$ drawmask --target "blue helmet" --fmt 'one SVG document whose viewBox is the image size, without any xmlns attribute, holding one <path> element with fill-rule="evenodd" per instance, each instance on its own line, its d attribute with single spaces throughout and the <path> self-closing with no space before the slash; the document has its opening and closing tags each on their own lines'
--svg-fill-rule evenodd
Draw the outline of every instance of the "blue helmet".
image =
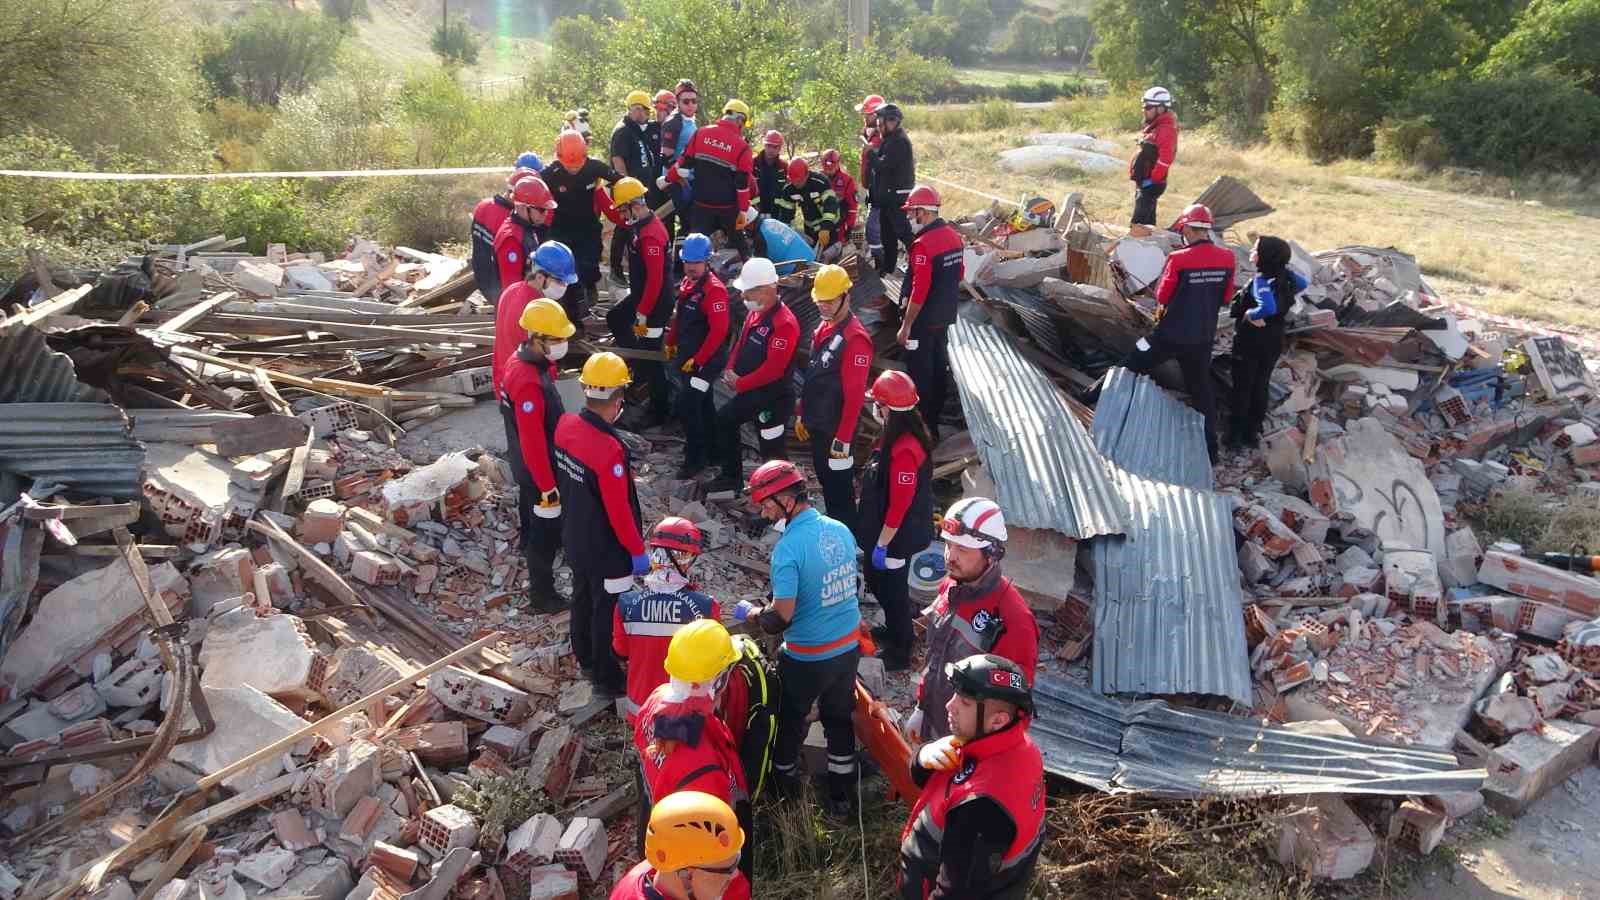
<svg viewBox="0 0 1600 900">
<path fill-rule="evenodd" d="M 691 233 L 685 237 L 680 248 L 679 257 L 682 262 L 700 263 L 709 260 L 712 250 L 712 244 L 710 238 L 704 234 L 698 233 Z"/>
<path fill-rule="evenodd" d="M 575 283 L 578 279 L 573 253 L 567 245 L 558 241 L 546 241 L 535 250 L 532 261 L 537 268 L 569 285 Z"/>
<path fill-rule="evenodd" d="M 529 169 L 535 172 L 541 172 L 544 167 L 540 157 L 532 151 L 528 151 L 521 154 L 517 157 L 514 168 L 519 169 Z"/>
</svg>

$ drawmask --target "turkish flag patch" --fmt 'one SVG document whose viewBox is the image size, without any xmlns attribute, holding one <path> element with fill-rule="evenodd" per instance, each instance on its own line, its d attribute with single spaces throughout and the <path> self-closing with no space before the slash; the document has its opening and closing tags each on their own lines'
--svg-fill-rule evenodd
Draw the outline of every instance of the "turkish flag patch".
<svg viewBox="0 0 1600 900">
<path fill-rule="evenodd" d="M 789 341 L 785 338 L 774 338 L 772 342 L 773 349 L 781 350 L 789 348 Z"/>
<path fill-rule="evenodd" d="M 915 265 L 921 266 L 927 264 L 929 258 L 924 254 L 916 254 L 913 261 Z"/>
<path fill-rule="evenodd" d="M 859 354 L 854 357 L 854 365 L 865 367 L 870 365 L 870 357 L 865 354 Z"/>
<path fill-rule="evenodd" d="M 726 312 L 728 307 L 726 301 L 716 301 L 710 307 L 710 311 L 715 312 Z"/>
<path fill-rule="evenodd" d="M 646 255 L 651 256 L 659 256 L 661 251 L 659 247 L 651 246 L 646 249 Z"/>
<path fill-rule="evenodd" d="M 907 472 L 898 473 L 898 483 L 905 485 L 912 485 L 915 481 L 914 474 Z"/>
</svg>

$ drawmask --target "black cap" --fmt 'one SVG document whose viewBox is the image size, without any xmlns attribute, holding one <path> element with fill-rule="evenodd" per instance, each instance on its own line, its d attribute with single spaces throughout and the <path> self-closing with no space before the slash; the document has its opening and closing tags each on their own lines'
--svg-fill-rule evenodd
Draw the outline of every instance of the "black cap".
<svg viewBox="0 0 1600 900">
<path fill-rule="evenodd" d="M 879 107 L 875 115 L 881 119 L 885 118 L 899 121 L 903 119 L 903 114 L 900 108 L 895 104 L 889 103 Z"/>
<path fill-rule="evenodd" d="M 977 700 L 1002 700 L 1013 704 L 1031 715 L 1034 709 L 1032 695 L 1026 675 L 1018 664 L 1006 658 L 992 654 L 976 654 L 946 665 L 945 673 L 958 693 Z"/>
</svg>

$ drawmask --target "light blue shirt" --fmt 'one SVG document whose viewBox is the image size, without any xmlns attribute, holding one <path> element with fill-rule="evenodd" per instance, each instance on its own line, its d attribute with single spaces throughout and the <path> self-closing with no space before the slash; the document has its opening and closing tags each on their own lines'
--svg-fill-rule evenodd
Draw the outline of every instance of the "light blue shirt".
<svg viewBox="0 0 1600 900">
<path fill-rule="evenodd" d="M 800 661 L 818 661 L 838 656 L 857 646 L 860 621 L 856 542 L 848 527 L 809 508 L 795 516 L 772 551 L 771 578 L 773 598 L 795 598 L 794 613 L 784 635 L 783 653 Z"/>
<path fill-rule="evenodd" d="M 798 267 L 794 261 L 815 262 L 815 251 L 798 232 L 788 225 L 769 217 L 761 220 L 758 225 L 766 246 L 767 258 L 775 263 L 789 261 L 789 265 L 777 265 L 776 270 L 780 276 L 792 273 Z"/>
</svg>

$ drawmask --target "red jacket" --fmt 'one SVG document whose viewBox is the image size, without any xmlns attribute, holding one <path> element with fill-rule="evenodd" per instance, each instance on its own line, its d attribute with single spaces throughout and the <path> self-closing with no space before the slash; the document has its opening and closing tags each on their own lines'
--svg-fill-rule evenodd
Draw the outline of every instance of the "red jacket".
<svg viewBox="0 0 1600 900">
<path fill-rule="evenodd" d="M 682 168 L 694 172 L 694 203 L 707 209 L 740 210 L 750 208 L 750 185 L 753 168 L 752 152 L 737 125 L 729 119 L 721 119 L 696 131 L 681 157 L 669 170 L 666 177 L 673 183 L 683 183 Z"/>
<path fill-rule="evenodd" d="M 922 739 L 931 740 L 950 734 L 944 706 L 954 689 L 944 672 L 944 666 L 975 654 L 992 653 L 1014 661 L 1027 675 L 1031 686 L 1038 661 L 1039 629 L 1031 608 L 1009 580 L 1002 577 L 997 563 L 973 584 L 959 585 L 947 576 L 940 584 L 939 593 L 928 613 L 927 665 L 918 689 L 918 706 L 923 712 Z"/>
<path fill-rule="evenodd" d="M 681 702 L 669 698 L 670 685 L 664 684 L 655 689 L 640 706 L 633 725 L 634 744 L 640 758 L 647 799 L 652 803 L 679 790 L 694 790 L 712 794 L 732 806 L 749 797 L 737 745 L 725 723 L 717 714 L 712 698 L 696 697 Z"/>
<path fill-rule="evenodd" d="M 654 690 L 669 680 L 664 664 L 673 635 L 684 626 L 698 619 L 720 620 L 720 605 L 708 595 L 689 589 L 666 593 L 644 589 L 626 592 L 616 603 L 612 626 L 612 645 L 617 658 L 627 661 L 627 684 L 628 716 L 630 721 Z"/>
<path fill-rule="evenodd" d="M 1137 182 L 1147 177 L 1154 182 L 1160 184 L 1166 183 L 1170 168 L 1174 161 L 1177 147 L 1178 129 L 1175 115 L 1169 110 L 1161 113 L 1154 119 L 1144 124 L 1140 139 L 1141 149 L 1130 162 L 1129 170 L 1130 178 Z"/>
<path fill-rule="evenodd" d="M 912 327 L 949 326 L 955 321 L 960 294 L 960 285 L 964 275 L 964 243 L 959 233 L 941 218 L 937 218 L 916 237 L 912 247 L 909 276 L 911 286 L 907 301 L 909 305 L 924 307 Z"/>
<path fill-rule="evenodd" d="M 513 213 L 507 216 L 496 233 L 493 244 L 495 261 L 499 273 L 502 292 L 525 279 L 529 263 L 530 243 L 537 243 L 528 239 L 527 223 Z"/>
<path fill-rule="evenodd" d="M 1165 308 L 1152 336 L 1171 344 L 1194 345 L 1209 345 L 1213 342 L 1220 312 L 1233 295 L 1236 258 L 1233 251 L 1206 240 L 1201 240 L 1173 252 L 1168 257 L 1155 291 L 1157 303 Z"/>
<path fill-rule="evenodd" d="M 609 900 L 665 900 L 664 896 L 653 888 L 649 883 L 650 876 L 655 872 L 648 859 L 637 864 L 620 879 L 609 896 Z M 742 872 L 736 872 L 728 887 L 722 895 L 721 900 L 750 900 L 751 895 L 749 883 Z"/>
<path fill-rule="evenodd" d="M 883 525 L 899 529 L 903 525 L 905 517 L 917 495 L 921 470 L 928 457 L 928 453 L 912 433 L 901 434 L 888 454 L 887 501 Z"/>
<path fill-rule="evenodd" d="M 500 396 L 507 364 L 527 335 L 520 325 L 520 317 L 528 303 L 543 297 L 541 293 L 520 278 L 513 282 L 508 282 L 498 299 L 495 314 L 494 338 L 491 356 L 491 373 L 494 396 Z"/>
<path fill-rule="evenodd" d="M 854 439 L 860 412 L 865 402 L 873 351 L 872 339 L 856 316 L 848 314 L 842 323 L 821 322 L 813 334 L 811 355 L 803 385 L 797 414 L 819 440 L 837 439 L 849 445 Z"/>
<path fill-rule="evenodd" d="M 771 385 L 788 376 L 789 367 L 795 355 L 799 333 L 798 321 L 791 310 L 780 301 L 768 310 L 748 312 L 734 349 L 734 371 L 738 376 L 734 386 L 735 393 L 745 393 Z"/>
<path fill-rule="evenodd" d="M 638 297 L 636 314 L 647 318 L 651 316 L 667 286 L 667 263 L 670 252 L 671 240 L 664 226 L 656 216 L 651 214 L 629 229 L 632 233 L 629 245 L 630 284 L 633 290 L 643 292 L 630 295 Z M 653 337 L 661 336 L 657 329 Z"/>
<path fill-rule="evenodd" d="M 856 224 L 858 216 L 857 183 L 841 166 L 830 179 L 832 189 L 839 199 L 841 208 L 841 217 L 839 227 L 841 239 L 849 234 Z"/>
<path fill-rule="evenodd" d="M 724 349 L 730 328 L 730 303 L 725 283 L 708 268 L 706 273 L 698 280 L 685 275 L 678 288 L 678 298 L 665 342 L 669 346 L 679 347 L 686 357 L 693 357 L 698 369 L 705 369 Z"/>
<path fill-rule="evenodd" d="M 553 385 L 556 377 L 556 364 L 550 361 L 542 365 L 514 356 L 504 361 L 504 372 L 500 392 L 515 418 L 517 439 L 523 462 L 540 494 L 557 488 L 553 459 L 553 441 L 555 428 L 563 411 L 559 405 L 559 395 L 554 393 Z"/>
</svg>

